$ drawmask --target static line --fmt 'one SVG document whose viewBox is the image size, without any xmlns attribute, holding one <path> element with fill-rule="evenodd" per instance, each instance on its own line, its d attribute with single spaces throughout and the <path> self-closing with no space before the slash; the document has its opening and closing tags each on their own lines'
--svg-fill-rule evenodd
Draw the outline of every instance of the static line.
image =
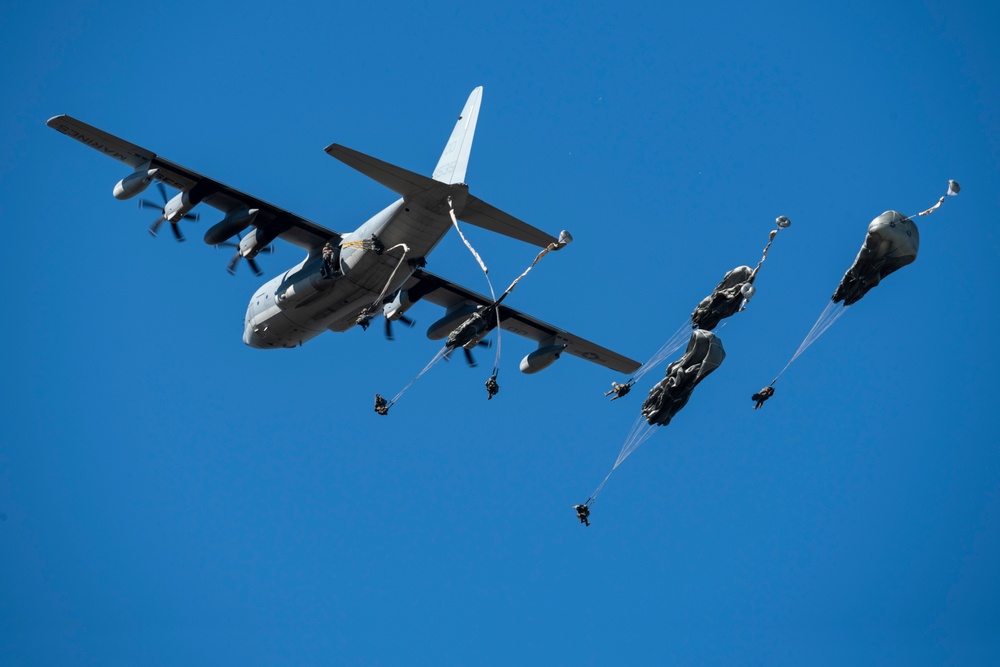
<svg viewBox="0 0 1000 667">
<path fill-rule="evenodd" d="M 486 279 L 490 292 L 491 297 L 495 304 L 497 300 L 493 286 L 488 273 L 488 269 L 483 260 L 465 236 L 459 226 L 457 217 L 454 210 L 452 198 L 449 196 L 447 200 L 448 202 L 450 215 L 453 225 L 463 242 L 470 251 L 481 268 Z M 497 340 L 493 374 L 496 375 L 498 371 L 501 351 L 500 316 L 499 307 L 496 311 L 497 324 L 496 326 L 497 334 Z"/>
</svg>

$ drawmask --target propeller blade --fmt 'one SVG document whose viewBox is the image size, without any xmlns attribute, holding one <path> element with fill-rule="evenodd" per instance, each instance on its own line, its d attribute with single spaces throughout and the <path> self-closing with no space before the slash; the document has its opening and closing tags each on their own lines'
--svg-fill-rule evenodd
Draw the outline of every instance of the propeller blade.
<svg viewBox="0 0 1000 667">
<path fill-rule="evenodd" d="M 149 232 L 152 236 L 157 237 L 157 231 L 160 226 L 164 221 L 164 218 L 161 216 L 153 222 L 150 228 L 149 227 Z"/>
<path fill-rule="evenodd" d="M 164 205 L 165 206 L 169 199 L 165 188 L 162 182 L 158 181 L 157 180 L 156 184 L 163 199 Z"/>
<path fill-rule="evenodd" d="M 407 326 L 407 327 L 411 328 L 415 325 L 415 321 L 408 317 L 404 315 L 400 315 L 397 319 Z"/>
<path fill-rule="evenodd" d="M 256 276 L 260 277 L 264 272 L 259 268 L 254 259 L 248 259 L 247 261 L 248 265 Z"/>
<path fill-rule="evenodd" d="M 186 241 L 181 232 L 178 224 L 174 222 L 170 222 L 171 229 L 177 241 L 180 242 Z"/>
<path fill-rule="evenodd" d="M 385 323 L 384 327 L 385 335 L 386 339 L 393 342 L 394 338 L 392 331 L 392 321 L 386 318 L 384 321 Z"/>
<path fill-rule="evenodd" d="M 163 210 L 163 206 L 155 203 L 146 199 L 141 199 L 138 203 L 139 209 L 153 209 L 161 211 Z"/>
<path fill-rule="evenodd" d="M 235 275 L 236 267 L 241 256 L 239 253 L 236 253 L 228 263 L 227 266 L 227 270 L 231 275 Z"/>
<path fill-rule="evenodd" d="M 463 347 L 463 351 L 465 355 L 467 363 L 470 367 L 475 368 L 477 365 L 471 351 Z"/>
<path fill-rule="evenodd" d="M 199 216 L 200 217 L 198 213 L 188 213 L 184 215 L 182 219 L 195 221 L 195 222 L 199 220 Z"/>
</svg>

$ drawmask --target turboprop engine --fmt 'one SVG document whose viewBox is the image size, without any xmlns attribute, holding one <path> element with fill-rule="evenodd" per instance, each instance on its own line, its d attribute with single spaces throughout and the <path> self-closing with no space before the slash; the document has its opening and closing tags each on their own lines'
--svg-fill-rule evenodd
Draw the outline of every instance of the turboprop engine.
<svg viewBox="0 0 1000 667">
<path fill-rule="evenodd" d="M 200 202 L 200 198 L 191 194 L 191 191 L 182 191 L 168 201 L 163 208 L 163 217 L 167 222 L 176 223 L 182 219 Z"/>
<path fill-rule="evenodd" d="M 432 340 L 439 340 L 445 338 L 453 331 L 473 314 L 479 310 L 478 306 L 471 304 L 466 304 L 449 311 L 445 316 L 435 322 L 428 328 L 427 337 Z"/>
<path fill-rule="evenodd" d="M 404 314 L 408 310 L 416 303 L 416 299 L 412 299 L 408 290 L 401 289 L 396 292 L 391 301 L 386 302 L 383 306 L 383 315 L 387 321 L 396 321 L 404 318 Z"/>
<path fill-rule="evenodd" d="M 222 221 L 212 226 L 206 233 L 204 237 L 205 242 L 210 245 L 218 245 L 234 236 L 239 234 L 252 225 L 259 211 L 256 207 L 248 209 L 239 209 L 229 212 Z"/>
</svg>

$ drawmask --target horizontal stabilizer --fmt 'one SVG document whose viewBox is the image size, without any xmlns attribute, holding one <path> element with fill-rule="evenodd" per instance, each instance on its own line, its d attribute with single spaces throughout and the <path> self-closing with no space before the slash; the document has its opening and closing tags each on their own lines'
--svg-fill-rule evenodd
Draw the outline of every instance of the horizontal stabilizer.
<svg viewBox="0 0 1000 667">
<path fill-rule="evenodd" d="M 404 197 L 408 197 L 432 188 L 441 184 L 433 179 L 391 164 L 338 144 L 332 144 L 325 149 L 326 153 Z"/>
<path fill-rule="evenodd" d="M 475 197 L 470 195 L 463 211 L 459 217 L 463 222 L 543 248 L 557 241 L 556 238 Z"/>
</svg>

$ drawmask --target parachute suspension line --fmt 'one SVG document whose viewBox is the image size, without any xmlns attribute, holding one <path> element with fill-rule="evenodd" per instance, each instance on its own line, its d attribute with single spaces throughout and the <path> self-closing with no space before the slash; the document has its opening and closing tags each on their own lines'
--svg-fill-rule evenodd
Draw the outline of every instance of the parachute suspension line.
<svg viewBox="0 0 1000 667">
<path fill-rule="evenodd" d="M 630 385 L 635 383 L 651 370 L 659 365 L 686 344 L 690 337 L 691 325 L 690 319 L 679 327 L 657 351 L 654 355 L 639 368 L 628 381 Z"/>
<path fill-rule="evenodd" d="M 643 376 L 669 358 L 686 345 L 690 338 L 690 333 L 692 329 L 692 324 L 690 320 L 683 324 L 674 332 L 654 355 L 641 366 L 625 384 L 630 387 L 640 380 Z M 722 322 L 718 329 L 723 329 L 728 322 Z"/>
<path fill-rule="evenodd" d="M 388 402 L 386 409 L 391 408 L 415 382 L 419 379 L 441 360 L 449 349 L 446 347 L 442 347 L 425 367 L 401 390 Z"/>
<path fill-rule="evenodd" d="M 770 386 L 773 386 L 778 379 L 797 358 L 829 329 L 847 310 L 849 306 L 836 303 L 830 300 L 827 305 L 794 354 L 784 367 L 772 381 Z"/>
<path fill-rule="evenodd" d="M 612 468 L 584 504 L 589 506 L 595 502 L 599 493 L 614 471 L 637 449 L 652 435 L 656 428 L 656 426 L 648 424 L 644 417 L 640 414 L 634 423 Z"/>
<path fill-rule="evenodd" d="M 489 287 L 491 297 L 496 304 L 497 298 L 491 281 L 488 273 L 488 269 L 483 260 L 462 232 L 459 226 L 457 217 L 454 210 L 452 197 L 448 196 L 447 200 L 450 215 L 453 225 L 463 242 L 469 250 L 481 268 L 483 272 Z M 500 315 L 499 308 L 495 308 L 496 312 L 497 324 L 496 323 L 497 337 L 496 349 L 493 373 L 493 378 L 497 376 L 500 361 L 501 347 L 500 320 Z"/>
</svg>

